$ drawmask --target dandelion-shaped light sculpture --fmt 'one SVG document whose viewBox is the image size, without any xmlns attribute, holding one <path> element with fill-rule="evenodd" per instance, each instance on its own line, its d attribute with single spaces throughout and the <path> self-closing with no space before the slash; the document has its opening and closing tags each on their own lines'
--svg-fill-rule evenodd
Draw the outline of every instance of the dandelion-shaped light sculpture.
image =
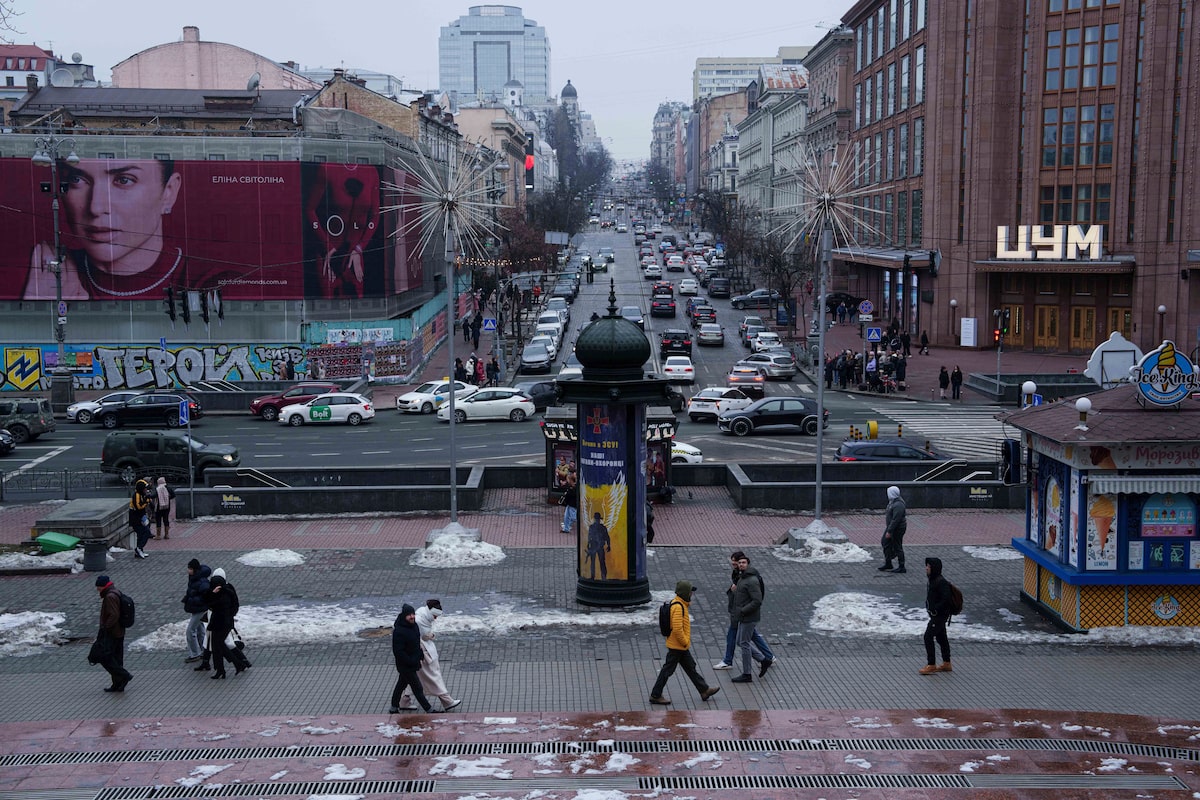
<svg viewBox="0 0 1200 800">
<path fill-rule="evenodd" d="M 489 195 L 488 177 L 501 159 L 481 160 L 479 149 L 462 150 L 457 158 L 448 164 L 445 176 L 423 153 L 418 152 L 416 187 L 384 183 L 384 188 L 400 199 L 398 203 L 382 206 L 381 211 L 398 213 L 402 222 L 390 235 L 395 236 L 420 231 L 415 255 L 420 258 L 440 234 L 443 240 L 446 268 L 446 329 L 450 370 L 448 382 L 450 473 L 450 520 L 457 524 L 456 390 L 453 369 L 455 361 L 455 266 L 459 255 L 473 256 L 484 253 L 486 238 L 496 234 L 502 226 L 495 220 L 494 210 L 497 205 L 494 191 Z"/>
<path fill-rule="evenodd" d="M 815 499 L 814 520 L 805 531 L 818 535 L 830 531 L 822 519 L 822 472 L 824 453 L 824 397 L 826 280 L 831 264 L 834 244 L 852 252 L 859 247 L 856 232 L 861 231 L 877 239 L 882 235 L 880 229 L 867 220 L 868 216 L 880 217 L 883 212 L 855 204 L 858 199 L 874 193 L 878 187 L 869 187 L 873 164 L 865 164 L 856 156 L 839 162 L 836 146 L 831 149 L 828 165 L 823 165 L 816 151 L 810 145 L 803 164 L 797 164 L 799 199 L 796 203 L 773 206 L 773 215 L 787 215 L 786 221 L 771 232 L 789 238 L 785 251 L 799 244 L 811 246 L 819 238 L 819 257 L 817 261 L 817 311 L 818 345 L 814 367 L 817 371 L 817 411 L 818 419 L 815 476 Z"/>
</svg>

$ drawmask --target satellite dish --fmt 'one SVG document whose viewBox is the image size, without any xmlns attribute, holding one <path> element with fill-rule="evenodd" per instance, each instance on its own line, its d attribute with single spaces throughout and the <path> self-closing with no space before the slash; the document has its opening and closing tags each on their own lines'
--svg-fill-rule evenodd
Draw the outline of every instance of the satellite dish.
<svg viewBox="0 0 1200 800">
<path fill-rule="evenodd" d="M 50 84 L 54 87 L 72 87 L 74 84 L 74 77 L 71 71 L 60 67 L 52 71 L 50 78 Z"/>
<path fill-rule="evenodd" d="M 77 64 L 81 63 L 83 58 L 81 54 L 77 52 L 74 52 L 71 57 L 73 62 Z"/>
<path fill-rule="evenodd" d="M 258 90 L 261 82 L 261 77 L 260 73 L 256 71 L 250 77 L 247 83 L 247 91 L 254 91 Z"/>
</svg>

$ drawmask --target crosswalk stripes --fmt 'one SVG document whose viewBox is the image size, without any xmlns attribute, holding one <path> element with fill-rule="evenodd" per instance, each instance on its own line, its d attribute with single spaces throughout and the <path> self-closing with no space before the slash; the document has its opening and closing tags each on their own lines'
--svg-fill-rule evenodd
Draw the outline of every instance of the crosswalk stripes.
<svg viewBox="0 0 1200 800">
<path fill-rule="evenodd" d="M 871 408 L 879 416 L 903 425 L 904 438 L 928 439 L 937 450 L 948 455 L 974 460 L 987 461 L 998 460 L 1000 452 L 1000 440 L 1015 435 L 1015 431 L 994 418 L 1002 407 L 993 405 L 952 407 L 940 405 L 921 405 L 908 409 L 891 406 Z M 880 423 L 880 436 L 885 435 L 885 424 Z M 886 430 L 886 435 L 895 435 L 894 427 Z"/>
</svg>

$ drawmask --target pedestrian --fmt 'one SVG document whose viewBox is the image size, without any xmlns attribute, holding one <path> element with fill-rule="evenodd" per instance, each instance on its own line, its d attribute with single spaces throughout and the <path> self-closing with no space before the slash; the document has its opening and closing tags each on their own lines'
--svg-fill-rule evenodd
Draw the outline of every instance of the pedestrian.
<svg viewBox="0 0 1200 800">
<path fill-rule="evenodd" d="M 475 372 L 475 382 L 478 386 L 482 387 L 487 385 L 486 367 L 482 358 L 476 359 Z"/>
<path fill-rule="evenodd" d="M 910 349 L 911 345 L 911 333 L 906 330 L 899 335 L 903 357 L 910 357 L 911 355 Z"/>
<path fill-rule="evenodd" d="M 447 690 L 441 672 L 438 651 L 434 641 L 433 624 L 443 612 L 441 601 L 436 598 L 428 599 L 426 604 L 414 613 L 421 640 L 422 660 L 418 673 L 419 680 L 427 697 L 432 696 L 437 697 L 441 702 L 443 711 L 448 711 L 462 704 L 462 700 L 453 698 Z M 402 694 L 399 707 L 403 709 L 416 709 L 411 691 L 407 687 Z"/>
<path fill-rule="evenodd" d="M 667 681 L 675 672 L 678 666 L 682 666 L 686 674 L 700 694 L 701 700 L 706 701 L 720 691 L 720 687 L 710 687 L 699 671 L 695 660 L 690 651 L 690 623 L 689 606 L 694 591 L 691 582 L 684 580 L 677 582 L 670 608 L 671 629 L 666 641 L 667 655 L 651 690 L 649 699 L 652 704 L 668 705 L 672 702 L 662 694 Z"/>
<path fill-rule="evenodd" d="M 902 391 L 906 389 L 907 359 L 903 354 L 895 359 L 895 378 L 897 382 L 897 388 Z"/>
<path fill-rule="evenodd" d="M 885 513 L 885 530 L 882 539 L 885 563 L 878 570 L 901 574 L 906 573 L 903 546 L 903 539 L 906 532 L 906 505 L 897 486 L 889 486 L 886 491 L 888 501 Z M 894 558 L 898 561 L 898 566 L 893 569 L 892 564 Z"/>
<path fill-rule="evenodd" d="M 742 655 L 742 674 L 731 680 L 736 683 L 752 683 L 751 668 L 752 660 L 760 664 L 759 677 L 763 677 L 773 664 L 753 643 L 757 624 L 761 618 L 761 609 L 763 601 L 764 587 L 760 581 L 758 572 L 750 566 L 749 558 L 743 553 L 737 562 L 738 576 L 735 586 L 730 617 L 732 622 L 737 624 L 737 643 Z"/>
<path fill-rule="evenodd" d="M 495 356 L 493 356 L 486 366 L 486 386 L 490 387 L 498 385 L 499 379 L 499 367 Z"/>
<path fill-rule="evenodd" d="M 568 470 L 566 477 L 566 487 L 559 503 L 565 507 L 561 527 L 563 533 L 572 533 L 578 517 L 578 502 L 577 475 L 574 470 Z"/>
<path fill-rule="evenodd" d="M 478 350 L 482 327 L 482 313 L 477 313 L 474 318 L 471 325 L 471 335 L 474 349 Z"/>
<path fill-rule="evenodd" d="M 946 390 L 950 384 L 950 377 L 944 365 L 940 369 L 938 383 L 940 390 L 940 399 L 945 400 L 946 398 Z"/>
<path fill-rule="evenodd" d="M 123 666 L 125 629 L 121 624 L 121 616 L 120 611 L 121 597 L 108 575 L 99 575 L 95 582 L 101 601 L 98 635 L 88 658 L 90 663 L 99 663 L 112 677 L 111 686 L 105 688 L 104 692 L 123 692 L 133 675 Z"/>
<path fill-rule="evenodd" d="M 929 339 L 927 331 L 922 331 L 920 339 L 920 349 L 919 353 L 925 355 L 929 355 Z"/>
<path fill-rule="evenodd" d="M 404 604 L 394 623 L 392 639 L 392 648 L 398 679 L 392 693 L 389 713 L 398 713 L 400 700 L 405 689 L 409 689 L 422 709 L 427 713 L 433 713 L 432 707 L 425 695 L 418 674 L 422 661 L 420 633 L 415 617 L 415 610 L 410 604 Z"/>
<path fill-rule="evenodd" d="M 646 544 L 652 544 L 655 537 L 655 532 L 653 526 L 655 515 L 652 503 L 648 497 L 646 500 Z"/>
<path fill-rule="evenodd" d="M 150 518 L 152 497 L 148 481 L 140 477 L 135 483 L 131 496 L 128 509 L 128 521 L 136 535 L 136 543 L 134 552 L 135 558 L 144 559 L 148 557 L 145 551 L 145 546 L 152 536 L 150 526 Z"/>
<path fill-rule="evenodd" d="M 723 659 L 712 667 L 716 670 L 728 670 L 732 668 L 737 640 L 738 625 L 732 621 L 733 602 L 737 581 L 740 574 L 738 563 L 745 555 L 742 551 L 736 551 L 729 556 L 731 571 L 731 579 L 730 586 L 726 589 L 728 610 L 731 616 L 731 622 L 727 628 L 725 650 Z M 768 661 L 774 662 L 775 655 L 756 626 L 753 638 L 753 643 Z M 765 595 L 765 587 L 760 574 L 758 578 L 760 589 Z"/>
<path fill-rule="evenodd" d="M 468 358 L 464 366 L 466 378 L 466 382 L 474 384 L 476 380 L 475 377 L 476 357 L 473 352 Z"/>
<path fill-rule="evenodd" d="M 191 615 L 185 633 L 185 640 L 187 652 L 185 663 L 195 663 L 206 659 L 205 636 L 205 620 L 208 609 L 206 596 L 210 589 L 209 579 L 211 575 L 211 569 L 193 557 L 187 564 L 188 580 L 187 588 L 182 599 L 186 612 Z"/>
<path fill-rule="evenodd" d="M 454 379 L 462 383 L 467 383 L 467 375 L 464 363 L 461 358 L 457 357 L 455 359 L 454 372 Z"/>
<path fill-rule="evenodd" d="M 596 567 L 598 562 L 600 573 L 600 580 L 607 580 L 607 554 L 611 552 L 611 540 L 608 528 L 604 524 L 600 513 L 596 512 L 592 523 L 589 525 L 586 556 L 590 569 L 590 576 L 592 580 L 596 580 Z"/>
<path fill-rule="evenodd" d="M 957 364 L 950 376 L 950 382 L 952 389 L 952 399 L 961 401 L 961 389 L 963 381 L 963 373 Z"/>
<path fill-rule="evenodd" d="M 824 375 L 826 387 L 827 390 L 831 390 L 832 387 L 835 369 L 835 360 L 833 356 L 830 356 L 826 358 L 824 366 Z"/>
<path fill-rule="evenodd" d="M 844 301 L 839 303 L 836 310 L 837 321 L 839 325 L 844 325 L 847 320 L 847 307 Z"/>
<path fill-rule="evenodd" d="M 471 334 L 471 318 L 469 313 L 462 319 L 463 341 L 466 342 L 470 342 Z"/>
<path fill-rule="evenodd" d="M 943 565 L 940 559 L 935 557 L 926 557 L 925 562 L 925 569 L 928 579 L 926 608 L 930 618 L 924 634 L 927 664 L 918 671 L 922 675 L 929 675 L 939 672 L 953 672 L 947 630 L 947 625 L 953 613 L 953 599 L 950 584 L 942 574 Z M 935 641 L 940 648 L 943 663 L 939 667 L 936 662 L 934 645 Z"/>
<path fill-rule="evenodd" d="M 207 598 L 209 613 L 208 633 L 211 655 L 215 669 L 211 679 L 226 679 L 225 659 L 233 660 L 226 642 L 234 627 L 236 613 L 234 592 L 226 591 L 227 582 L 223 574 L 213 574 L 210 579 L 210 587 Z M 235 674 L 240 673 L 243 669 L 237 668 Z"/>
<path fill-rule="evenodd" d="M 169 539 L 170 519 L 175 493 L 174 489 L 168 485 L 165 477 L 158 477 L 156 484 L 155 491 L 154 518 L 156 527 L 154 539 Z"/>
</svg>

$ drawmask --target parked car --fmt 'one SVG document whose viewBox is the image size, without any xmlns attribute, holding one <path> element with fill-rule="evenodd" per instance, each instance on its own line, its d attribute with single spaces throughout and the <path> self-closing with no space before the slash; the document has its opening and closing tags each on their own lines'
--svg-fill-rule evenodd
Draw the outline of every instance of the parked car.
<svg viewBox="0 0 1200 800">
<path fill-rule="evenodd" d="M 761 398 L 765 396 L 765 377 L 761 369 L 753 367 L 734 366 L 727 375 L 726 380 L 727 385 L 741 390 L 753 398 Z"/>
<path fill-rule="evenodd" d="M 569 380 L 577 379 L 582 377 L 582 364 L 579 360 L 574 351 L 573 351 L 565 357 L 555 380 L 559 382 Z"/>
<path fill-rule="evenodd" d="M 251 401 L 249 408 L 251 413 L 268 421 L 273 421 L 277 419 L 279 410 L 287 405 L 305 403 L 320 395 L 341 390 L 339 384 L 330 382 L 299 383 L 281 392 L 258 397 Z"/>
<path fill-rule="evenodd" d="M 547 348 L 541 344 L 529 343 L 523 348 L 522 352 L 520 373 L 544 372 L 551 372 L 553 360 Z"/>
<path fill-rule="evenodd" d="M 736 296 L 731 299 L 731 304 L 734 309 L 755 308 L 773 308 L 781 301 L 782 297 L 778 291 L 759 288 L 745 294 Z"/>
<path fill-rule="evenodd" d="M 545 312 L 553 311 L 559 314 L 564 326 L 569 325 L 571 316 L 570 312 L 569 303 L 565 298 L 558 298 L 552 297 L 547 300 L 545 307 Z"/>
<path fill-rule="evenodd" d="M 952 458 L 931 448 L 928 442 L 924 442 L 924 447 L 914 441 L 897 438 L 858 441 L 846 439 L 835 452 L 835 459 L 842 462 L 863 461 L 945 461 Z"/>
<path fill-rule="evenodd" d="M 781 397 L 772 397 L 759 400 L 742 409 L 722 413 L 717 421 L 719 430 L 739 436 L 745 436 L 753 432 L 795 430 L 814 436 L 818 430 L 818 411 L 816 402 L 805 398 Z M 824 410 L 824 426 L 828 425 L 828 410 Z"/>
<path fill-rule="evenodd" d="M 746 329 L 752 325 L 757 326 L 761 329 L 766 329 L 766 324 L 760 316 L 745 315 L 739 325 L 739 336 L 744 336 Z"/>
<path fill-rule="evenodd" d="M 306 424 L 343 423 L 352 426 L 356 426 L 375 417 L 375 410 L 370 400 L 363 395 L 344 392 L 336 392 L 318 396 L 306 402 L 286 406 L 281 409 L 278 416 L 278 423 L 298 427 Z"/>
<path fill-rule="evenodd" d="M 192 468 L 197 479 L 201 478 L 206 470 L 216 467 L 236 467 L 241 463 L 238 449 L 231 445 L 205 443 L 183 431 L 118 431 L 107 434 L 102 446 L 100 469 L 105 472 L 118 474 L 125 483 L 132 484 L 136 478 L 156 475 L 168 470 L 177 475 L 187 476 L 190 448 Z"/>
<path fill-rule="evenodd" d="M 839 305 L 845 303 L 848 312 L 857 313 L 858 306 L 862 303 L 865 298 L 860 297 L 844 292 L 831 292 L 826 294 L 826 307 L 829 313 L 836 315 L 836 311 Z M 814 295 L 813 306 L 815 308 L 818 301 Z"/>
<path fill-rule="evenodd" d="M 16 441 L 12 434 L 5 430 L 0 428 L 0 455 L 7 455 L 15 449 Z"/>
<path fill-rule="evenodd" d="M 431 414 L 443 403 L 447 401 L 451 385 L 449 377 L 440 380 L 424 382 L 413 390 L 396 397 L 396 409 L 401 412 Z M 461 399 L 477 391 L 477 387 L 460 381 L 453 382 L 456 399 Z"/>
<path fill-rule="evenodd" d="M 651 316 L 661 316 L 674 318 L 676 315 L 676 306 L 674 298 L 670 295 L 661 294 L 655 295 L 652 299 L 650 312 Z"/>
<path fill-rule="evenodd" d="M 743 346 L 750 349 L 754 340 L 758 334 L 766 330 L 765 326 L 752 324 L 746 326 L 741 332 L 740 336 Z"/>
<path fill-rule="evenodd" d="M 692 341 L 691 336 L 687 331 L 679 329 L 669 329 L 661 333 L 660 342 L 660 356 L 664 356 L 675 354 L 691 356 L 692 352 Z"/>
<path fill-rule="evenodd" d="M 668 356 L 663 363 L 663 374 L 669 380 L 690 383 L 694 383 L 695 377 L 694 366 L 689 356 Z"/>
<path fill-rule="evenodd" d="M 798 368 L 794 358 L 789 352 L 781 350 L 752 354 L 736 362 L 736 366 L 749 366 L 761 370 L 767 378 L 779 379 L 789 381 L 798 373 Z"/>
<path fill-rule="evenodd" d="M 551 406 L 557 406 L 558 402 L 555 389 L 555 382 L 551 380 L 539 380 L 535 381 L 524 381 L 516 383 L 513 388 L 529 398 L 533 402 L 535 411 L 542 411 Z"/>
<path fill-rule="evenodd" d="M 455 422 L 461 423 L 471 420 L 509 420 L 515 422 L 522 422 L 535 412 L 536 408 L 533 400 L 515 388 L 499 387 L 483 389 L 455 404 Z M 450 409 L 447 403 L 436 412 L 439 420 L 448 422 Z"/>
<path fill-rule="evenodd" d="M 83 424 L 87 424 L 93 421 L 95 413 L 104 403 L 123 402 L 144 393 L 140 391 L 134 390 L 132 391 L 122 391 L 110 393 L 92 401 L 81 401 L 71 404 L 67 408 L 66 415 L 68 420 Z"/>
<path fill-rule="evenodd" d="M 715 323 L 704 323 L 699 326 L 697 334 L 697 341 L 700 346 L 714 346 L 723 347 L 725 339 L 724 334 L 724 329 L 719 325 Z"/>
<path fill-rule="evenodd" d="M 688 416 L 694 422 L 704 419 L 711 419 L 715 420 L 724 412 L 748 407 L 755 400 L 749 395 L 737 387 L 706 387 L 691 398 L 688 405 Z"/>
<path fill-rule="evenodd" d="M 56 422 L 48 399 L 35 397 L 0 398 L 0 428 L 7 430 L 18 444 L 36 440 L 39 435 L 56 431 Z"/>
<path fill-rule="evenodd" d="M 95 412 L 95 416 L 105 428 L 111 429 L 129 424 L 142 425 L 164 425 L 172 429 L 180 425 L 180 404 L 185 401 L 188 403 L 189 415 L 193 421 L 202 417 L 203 413 L 202 408 L 195 399 L 183 392 L 152 392 L 139 395 L 126 401 L 104 404 Z"/>
<path fill-rule="evenodd" d="M 557 356 L 557 345 L 554 335 L 540 333 L 531 338 L 529 344 L 540 344 L 546 348 L 549 352 L 550 359 L 553 361 Z"/>
</svg>

